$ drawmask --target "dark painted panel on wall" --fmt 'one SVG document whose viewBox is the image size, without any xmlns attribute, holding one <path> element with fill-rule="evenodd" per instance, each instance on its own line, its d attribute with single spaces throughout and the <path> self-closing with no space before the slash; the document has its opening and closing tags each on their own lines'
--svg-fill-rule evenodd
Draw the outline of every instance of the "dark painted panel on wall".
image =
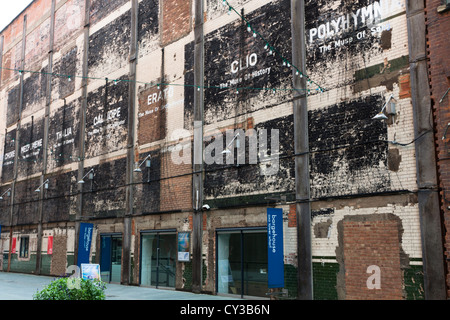
<svg viewBox="0 0 450 320">
<path fill-rule="evenodd" d="M 144 0 L 139 3 L 138 22 L 138 36 L 139 56 L 142 56 L 154 49 L 159 43 L 159 23 L 160 23 L 159 16 L 159 0 Z"/>
<path fill-rule="evenodd" d="M 102 77 L 110 72 L 114 71 L 129 64 L 127 60 L 130 48 L 131 20 L 131 14 L 129 9 L 128 11 L 89 37 L 88 69 L 91 77 Z"/>
<path fill-rule="evenodd" d="M 385 122 L 372 120 L 372 116 L 378 112 L 378 107 L 384 103 L 381 95 L 373 95 L 368 97 L 333 105 L 322 109 L 309 112 L 309 133 L 311 156 L 311 184 L 312 192 L 315 197 L 337 195 L 343 195 L 351 193 L 360 193 L 386 191 L 390 189 L 390 182 L 387 167 L 388 144 L 386 143 L 387 137 L 387 127 Z"/>
<path fill-rule="evenodd" d="M 44 73 L 48 72 L 48 68 L 43 68 L 37 73 L 31 73 L 29 77 L 24 80 L 23 95 L 23 104 L 22 117 L 28 116 L 45 107 L 45 100 L 47 89 L 47 83 L 48 75 Z"/>
<path fill-rule="evenodd" d="M 293 115 L 285 117 L 279 118 L 259 124 L 254 128 L 256 134 L 266 130 L 267 134 L 267 139 L 258 138 L 258 164 L 254 164 L 254 161 L 250 160 L 250 156 L 253 151 L 250 147 L 250 138 L 247 136 L 245 140 L 245 152 L 246 159 L 244 164 L 237 165 L 238 163 L 236 158 L 237 154 L 236 149 L 235 154 L 234 164 L 226 164 L 226 156 L 223 157 L 223 164 L 216 163 L 205 166 L 206 173 L 204 183 L 206 197 L 219 197 L 237 195 L 245 195 L 263 192 L 271 193 L 280 192 L 293 192 L 294 188 L 295 177 L 293 157 Z M 269 161 L 268 157 L 263 157 L 263 150 L 267 150 L 266 155 L 271 156 L 273 151 L 277 158 L 276 150 L 272 150 L 272 130 L 278 130 L 279 138 L 279 161 Z M 224 141 L 223 150 L 226 146 L 224 137 Z M 205 143 L 206 149 L 210 143 Z M 240 148 L 244 147 L 242 144 Z"/>
<path fill-rule="evenodd" d="M 99 21 L 106 17 L 107 15 L 111 13 L 116 9 L 128 2 L 130 1 L 128 0 L 117 0 L 113 1 L 107 0 L 91 0 L 90 7 L 90 20 L 92 24 L 94 24 Z"/>
<path fill-rule="evenodd" d="M 23 177 L 31 175 L 42 171 L 44 146 L 44 118 L 43 117 L 36 119 L 34 119 L 30 122 L 23 125 L 20 130 L 19 135 L 19 146 L 18 169 L 18 176 Z"/>
<path fill-rule="evenodd" d="M 71 171 L 71 172 L 45 177 L 49 179 L 49 190 L 44 191 L 43 210 L 43 222 L 69 221 L 69 216 L 71 212 L 75 212 L 77 201 L 76 193 L 77 194 L 77 171 Z"/>
<path fill-rule="evenodd" d="M 335 105 L 322 109 L 309 111 L 309 121 L 311 188 L 313 197 L 341 196 L 357 193 L 368 193 L 390 191 L 391 187 L 388 163 L 387 125 L 383 122 L 371 120 L 372 116 L 383 102 L 383 98 L 377 95 L 367 97 Z M 269 134 L 267 139 L 268 155 L 271 154 L 270 145 L 271 138 L 269 133 L 274 129 L 279 130 L 280 152 L 279 169 L 274 176 L 261 174 L 264 161 L 259 165 L 245 165 L 239 166 L 214 164 L 206 166 L 205 187 L 205 196 L 216 198 L 238 194 L 242 195 L 263 192 L 271 193 L 276 192 L 293 192 L 295 179 L 294 167 L 293 132 L 293 116 L 287 116 L 256 125 L 255 130 L 267 129 Z M 246 144 L 246 151 L 247 157 L 249 151 L 247 139 Z M 260 142 L 259 148 L 264 147 Z M 205 148 L 210 144 L 206 143 Z"/>
<path fill-rule="evenodd" d="M 86 157 L 88 158 L 112 152 L 124 148 L 127 142 L 128 110 L 128 82 L 120 81 L 116 84 L 105 81 L 105 84 L 98 89 L 89 93 L 87 100 L 88 105 L 86 115 Z"/>
<path fill-rule="evenodd" d="M 34 224 L 38 222 L 38 214 L 39 193 L 34 191 L 40 186 L 40 179 L 29 179 L 31 180 L 21 181 L 16 183 L 16 184 L 13 213 L 13 225 L 17 225 Z"/>
<path fill-rule="evenodd" d="M 73 94 L 75 89 L 75 80 L 74 76 L 77 75 L 77 47 L 75 46 L 62 56 L 62 58 L 54 63 L 54 73 L 61 75 L 60 77 L 52 77 L 52 86 L 56 87 L 58 96 L 53 98 L 63 99 L 72 94 Z"/>
<path fill-rule="evenodd" d="M 145 162 L 141 167 L 142 173 L 136 173 L 136 183 L 138 183 L 137 190 L 135 194 L 136 213 L 140 214 L 144 214 L 156 212 L 160 211 L 160 194 L 165 191 L 161 189 L 161 155 L 159 150 L 148 153 L 144 153 L 139 156 L 139 164 L 150 154 L 151 158 L 151 165 L 150 169 L 145 168 Z"/>
<path fill-rule="evenodd" d="M 50 116 L 49 123 L 48 146 L 48 168 L 51 169 L 62 166 L 77 160 L 78 151 L 79 149 L 80 114 L 81 100 L 75 100 L 63 106 Z"/>
<path fill-rule="evenodd" d="M 105 162 L 95 166 L 84 169 L 86 174 L 90 169 L 94 169 L 94 178 L 92 181 L 85 177 L 85 184 L 83 184 L 83 189 L 84 215 L 91 217 L 114 217 L 123 213 L 125 209 L 125 184 L 126 158 L 121 158 L 121 159 Z"/>
<path fill-rule="evenodd" d="M 11 185 L 5 185 L 0 188 L 0 195 L 2 195 L 3 199 L 4 200 L 0 200 L 0 225 L 10 225 L 10 214 L 11 194 L 12 196 L 11 190 L 9 196 L 7 191 L 13 186 Z"/>
<path fill-rule="evenodd" d="M 16 128 L 6 133 L 5 138 L 4 150 L 2 170 L 2 182 L 11 181 L 14 177 L 14 165 L 15 157 L 16 135 Z"/>
<path fill-rule="evenodd" d="M 10 126 L 18 121 L 19 117 L 20 101 L 20 85 L 15 85 L 17 86 L 12 87 L 12 89 L 8 91 L 7 96 L 8 97 L 7 110 L 6 117 L 7 115 L 6 126 Z"/>
<path fill-rule="evenodd" d="M 258 90 L 263 88 L 276 89 L 290 88 L 292 72 L 290 68 L 283 66 L 279 55 L 271 54 L 265 48 L 266 43 L 258 37 L 253 37 L 252 33 L 247 31 L 247 25 L 240 19 L 205 35 L 205 87 L 215 87 L 205 91 L 205 123 L 208 124 L 260 109 L 275 104 L 280 104 L 292 96 L 282 89 L 277 92 L 262 90 Z M 291 59 L 290 2 L 285 0 L 272 2 L 244 16 L 259 33 L 286 59 Z M 185 83 L 193 86 L 193 44 L 191 43 L 185 46 Z M 193 88 L 185 87 L 185 109 L 186 119 L 190 119 L 192 115 Z M 256 88 L 242 90 L 236 95 L 236 88 Z"/>
</svg>

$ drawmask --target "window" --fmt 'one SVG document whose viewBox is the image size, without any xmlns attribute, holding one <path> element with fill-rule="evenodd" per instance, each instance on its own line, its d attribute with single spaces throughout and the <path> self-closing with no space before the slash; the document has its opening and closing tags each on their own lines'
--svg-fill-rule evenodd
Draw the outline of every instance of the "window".
<svg viewBox="0 0 450 320">
<path fill-rule="evenodd" d="M 224 294 L 233 294 L 243 296 L 265 297 L 268 290 L 267 233 L 264 229 L 254 228 L 256 229 L 247 229 L 221 230 L 217 232 L 217 262 L 216 277 L 217 292 Z"/>
<path fill-rule="evenodd" d="M 29 252 L 29 237 L 27 236 L 25 236 L 20 238 L 20 248 L 19 257 L 22 258 L 28 258 Z"/>
</svg>

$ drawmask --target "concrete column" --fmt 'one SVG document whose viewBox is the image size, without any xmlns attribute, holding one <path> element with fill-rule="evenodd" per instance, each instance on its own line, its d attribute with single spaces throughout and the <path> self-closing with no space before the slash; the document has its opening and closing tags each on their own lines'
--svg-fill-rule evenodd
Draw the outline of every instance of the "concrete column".
<svg viewBox="0 0 450 320">
<path fill-rule="evenodd" d="M 306 84 L 306 79 L 297 77 L 293 74 L 293 87 L 300 90 L 294 92 L 293 108 L 294 118 L 294 141 L 296 157 L 295 160 L 295 173 L 297 228 L 298 272 L 298 299 L 303 300 L 313 300 L 312 265 L 311 238 L 311 217 L 310 198 L 309 149 L 308 118 Z M 291 0 L 292 46 L 292 63 L 305 73 L 306 69 L 305 8 L 304 0 Z"/>
<path fill-rule="evenodd" d="M 16 130 L 15 149 L 14 169 L 12 187 L 11 195 L 10 218 L 10 243 L 8 257 L 8 266 L 7 271 L 10 272 L 11 256 L 12 243 L 13 231 L 13 219 L 14 209 L 15 187 L 18 173 L 19 147 L 19 141 L 20 135 L 19 133 L 21 125 L 23 102 L 23 97 L 24 75 L 23 71 L 20 75 L 20 84 L 19 111 L 19 117 Z M 23 28 L 22 40 L 21 57 L 21 69 L 23 70 L 25 66 L 25 54 L 26 44 L 27 22 L 27 15 L 24 15 Z"/>
<path fill-rule="evenodd" d="M 79 149 L 78 176 L 77 181 L 81 180 L 84 175 L 85 140 L 86 114 L 87 106 L 88 62 L 89 39 L 90 27 L 90 0 L 85 0 L 85 10 L 84 35 L 83 53 L 82 70 L 82 95 L 81 93 L 82 101 L 80 116 L 80 124 Z M 77 265 L 79 238 L 80 224 L 83 213 L 83 185 L 79 184 L 78 187 L 78 208 L 75 219 L 75 241 L 74 260 L 74 264 Z"/>
<path fill-rule="evenodd" d="M 193 292 L 197 293 L 201 291 L 202 272 L 202 217 L 203 213 L 201 209 L 203 202 L 203 110 L 204 106 L 203 102 L 204 96 L 203 90 L 204 82 L 204 32 L 203 28 L 204 12 L 204 8 L 203 0 L 195 0 L 195 18 L 194 35 L 195 39 L 194 50 L 194 85 L 200 87 L 200 91 L 194 89 L 194 128 L 193 165 L 193 206 L 194 210 L 193 217 L 193 223 L 192 244 L 193 248 L 192 267 L 192 282 Z"/>
<path fill-rule="evenodd" d="M 423 1 L 407 0 L 407 24 L 409 49 L 411 89 L 414 121 L 415 143 L 419 210 L 421 227 L 425 298 L 429 300 L 446 299 L 443 238 L 442 229 L 442 219 L 440 209 L 435 150 L 433 125 L 430 120 L 432 116 L 430 90 L 428 80 L 428 72 L 426 56 L 426 27 Z"/>
<path fill-rule="evenodd" d="M 49 44 L 49 48 L 47 84 L 46 101 L 44 124 L 43 153 L 43 167 L 42 174 L 40 180 L 40 185 L 42 185 L 44 181 L 46 173 L 47 161 L 48 138 L 49 126 L 49 120 L 51 99 L 52 83 L 53 61 L 54 36 L 55 30 L 55 12 L 56 0 L 52 0 L 51 7 L 51 16 Z M 41 272 L 42 230 L 43 228 L 42 224 L 43 214 L 43 198 L 45 190 L 44 188 L 41 188 L 40 196 L 39 209 L 38 235 L 37 249 L 35 274 L 40 274 Z"/>
<path fill-rule="evenodd" d="M 134 185 L 133 184 L 133 173 L 135 161 L 135 155 L 134 150 L 135 142 L 135 119 L 136 97 L 136 82 L 137 54 L 137 36 L 138 14 L 138 0 L 131 0 L 131 36 L 129 58 L 129 85 L 128 118 L 127 164 L 126 178 L 127 182 L 126 191 L 126 210 L 124 218 L 122 268 L 121 282 L 125 285 L 130 284 L 131 276 L 131 246 L 132 228 L 133 202 Z"/>
</svg>

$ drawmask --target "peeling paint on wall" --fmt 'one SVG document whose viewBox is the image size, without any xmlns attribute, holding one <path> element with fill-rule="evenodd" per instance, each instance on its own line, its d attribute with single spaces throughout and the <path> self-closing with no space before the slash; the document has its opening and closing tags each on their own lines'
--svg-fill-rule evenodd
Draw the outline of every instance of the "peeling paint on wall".
<svg viewBox="0 0 450 320">
<path fill-rule="evenodd" d="M 48 169 L 51 171 L 66 164 L 77 161 L 77 157 L 79 148 L 79 138 L 80 126 L 79 128 L 81 100 L 76 100 L 68 104 L 64 105 L 56 111 L 50 116 L 49 123 L 48 146 L 49 150 L 47 151 L 48 159 Z"/>
<path fill-rule="evenodd" d="M 96 156 L 124 148 L 127 140 L 128 110 L 128 82 L 119 81 L 115 84 L 109 82 L 94 91 L 89 92 L 87 100 L 86 123 L 86 156 L 87 158 Z"/>
</svg>

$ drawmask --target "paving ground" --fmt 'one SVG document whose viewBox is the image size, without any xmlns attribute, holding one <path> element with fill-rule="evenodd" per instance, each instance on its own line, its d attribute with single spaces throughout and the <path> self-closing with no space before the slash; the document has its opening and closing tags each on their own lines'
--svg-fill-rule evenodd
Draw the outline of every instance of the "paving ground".
<svg viewBox="0 0 450 320">
<path fill-rule="evenodd" d="M 106 296 L 106 300 L 240 300 L 227 297 L 203 294 L 197 294 L 173 290 L 169 290 L 132 286 L 127 286 L 115 284 L 107 284 L 107 288 L 105 292 Z M 0 300 L 32 300 L 35 293 L 43 288 L 55 278 L 53 277 L 14 273 L 0 272 Z"/>
</svg>

